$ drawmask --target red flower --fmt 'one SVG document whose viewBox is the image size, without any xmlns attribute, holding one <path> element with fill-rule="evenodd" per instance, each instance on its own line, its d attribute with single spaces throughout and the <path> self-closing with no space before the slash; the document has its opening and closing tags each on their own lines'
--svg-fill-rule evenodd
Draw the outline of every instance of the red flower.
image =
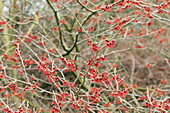
<svg viewBox="0 0 170 113">
<path fill-rule="evenodd" d="M 99 62 L 97 62 L 93 65 L 97 68 L 101 66 L 99 63 Z"/>
<path fill-rule="evenodd" d="M 137 85 L 135 84 L 133 84 L 132 88 L 137 88 Z"/>
<path fill-rule="evenodd" d="M 28 42 L 32 42 L 32 40 L 27 38 L 25 38 L 25 41 Z"/>
<path fill-rule="evenodd" d="M 167 82 L 165 80 L 161 80 L 160 82 L 161 84 L 165 84 Z"/>
<path fill-rule="evenodd" d="M 88 27 L 88 31 L 94 31 L 94 27 L 92 25 L 89 29 Z"/>
<path fill-rule="evenodd" d="M 5 88 L 0 88 L 0 92 L 2 92 L 6 90 Z"/>
<path fill-rule="evenodd" d="M 28 35 L 29 38 L 32 39 L 38 39 L 38 37 L 32 35 Z"/>
<path fill-rule="evenodd" d="M 88 65 L 91 65 L 93 61 L 91 58 L 89 61 L 88 59 Z"/>
<path fill-rule="evenodd" d="M 146 64 L 146 67 L 150 67 L 151 69 L 152 65 L 148 64 Z"/>
<path fill-rule="evenodd" d="M 113 68 L 117 68 L 118 66 L 118 64 L 114 64 L 113 67 Z"/>
<path fill-rule="evenodd" d="M 110 104 L 110 102 L 108 102 L 103 105 L 106 107 L 108 107 Z"/>
<path fill-rule="evenodd" d="M 81 108 L 77 105 L 73 104 L 71 106 L 72 108 L 77 110 Z"/>
<path fill-rule="evenodd" d="M 95 60 L 98 61 L 105 61 L 106 60 L 106 56 L 102 57 L 104 58 L 101 57 Z"/>
<path fill-rule="evenodd" d="M 0 23 L 0 25 L 5 25 L 6 23 L 6 21 L 2 20 Z"/>
<path fill-rule="evenodd" d="M 49 0 L 55 3 L 57 3 L 59 1 L 57 0 Z"/>
<path fill-rule="evenodd" d="M 14 94 L 18 91 L 17 84 L 15 83 L 10 85 L 9 84 L 8 88 L 11 89 Z"/>
<path fill-rule="evenodd" d="M 91 44 L 91 49 L 92 47 L 91 51 L 95 51 L 93 52 L 99 51 L 99 47 L 95 44 Z"/>
<path fill-rule="evenodd" d="M 78 27 L 77 26 L 76 30 L 81 33 L 82 31 L 82 29 Z"/>
<path fill-rule="evenodd" d="M 2 32 L 6 29 L 0 29 L 0 32 Z"/>
<path fill-rule="evenodd" d="M 66 23 L 65 20 L 65 19 L 61 20 L 58 22 L 64 24 Z"/>
<path fill-rule="evenodd" d="M 111 41 L 105 40 L 106 46 L 108 48 L 116 47 L 115 46 L 115 41 Z"/>
<path fill-rule="evenodd" d="M 123 93 L 126 95 L 128 94 L 128 91 L 124 89 Z"/>
<path fill-rule="evenodd" d="M 61 112 L 57 109 L 53 107 L 51 107 L 51 109 L 50 113 L 59 113 Z"/>
<path fill-rule="evenodd" d="M 137 48 L 142 48 L 144 47 L 139 45 L 137 46 L 135 47 Z"/>
<path fill-rule="evenodd" d="M 91 41 L 86 41 L 87 46 L 88 45 L 91 45 Z"/>
<path fill-rule="evenodd" d="M 58 27 L 53 27 L 53 29 L 52 27 L 53 31 L 58 31 L 59 27 L 58 25 Z"/>
</svg>

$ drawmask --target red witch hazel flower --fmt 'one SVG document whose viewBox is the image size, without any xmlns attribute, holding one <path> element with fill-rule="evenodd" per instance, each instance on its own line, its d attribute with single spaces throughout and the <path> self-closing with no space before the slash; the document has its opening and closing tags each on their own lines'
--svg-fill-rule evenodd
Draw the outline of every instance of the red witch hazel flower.
<svg viewBox="0 0 170 113">
<path fill-rule="evenodd" d="M 79 27 L 77 27 L 76 30 L 81 33 L 82 31 L 83 30 Z"/>
<path fill-rule="evenodd" d="M 18 89 L 16 83 L 12 84 L 11 84 L 7 87 L 10 89 L 11 89 L 14 94 L 18 91 Z"/>
<path fill-rule="evenodd" d="M 91 60 L 88 60 L 88 65 L 91 65 L 93 61 L 93 59 L 89 59 Z"/>
<path fill-rule="evenodd" d="M 95 51 L 93 52 L 99 51 L 99 47 L 95 44 L 91 44 L 91 51 Z"/>
<path fill-rule="evenodd" d="M 97 62 L 93 65 L 97 68 L 101 66 L 99 63 L 99 62 Z"/>
<path fill-rule="evenodd" d="M 58 31 L 59 27 L 59 26 L 55 27 L 52 27 L 53 32 L 54 31 Z"/>
<path fill-rule="evenodd" d="M 0 20 L 0 25 L 5 25 L 6 23 L 6 21 L 2 20 L 1 22 Z"/>
<path fill-rule="evenodd" d="M 105 61 L 106 60 L 106 56 L 102 57 L 100 57 L 95 60 L 97 61 Z"/>
<path fill-rule="evenodd" d="M 99 51 L 99 46 L 98 48 L 97 44 L 92 44 L 91 41 L 86 41 L 86 44 L 91 46 L 91 51 L 95 51 L 93 52 Z"/>
<path fill-rule="evenodd" d="M 116 47 L 115 46 L 115 41 L 111 41 L 105 40 L 106 46 L 108 48 Z"/>
<path fill-rule="evenodd" d="M 38 39 L 38 37 L 36 36 L 34 36 L 30 34 L 30 35 L 27 36 L 31 39 Z"/>
<path fill-rule="evenodd" d="M 92 25 L 89 29 L 88 27 L 88 31 L 94 31 L 94 27 Z"/>
</svg>

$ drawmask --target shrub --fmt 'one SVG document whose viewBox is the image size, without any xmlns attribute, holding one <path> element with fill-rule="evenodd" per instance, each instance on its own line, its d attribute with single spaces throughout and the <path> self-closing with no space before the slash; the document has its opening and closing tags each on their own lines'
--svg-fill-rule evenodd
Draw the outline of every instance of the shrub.
<svg viewBox="0 0 170 113">
<path fill-rule="evenodd" d="M 3 113 L 22 113 L 26 112 L 33 113 L 47 112 L 56 113 L 61 112 L 104 113 L 121 112 L 130 113 L 161 112 L 165 113 L 170 111 L 169 96 L 169 81 L 168 72 L 170 60 L 168 52 L 169 48 L 168 41 L 169 25 L 169 8 L 170 2 L 167 0 L 127 0 L 67 0 L 18 0 L 6 1 L 0 0 L 0 45 L 1 43 L 0 51 L 1 55 L 0 60 L 0 108 Z"/>
</svg>

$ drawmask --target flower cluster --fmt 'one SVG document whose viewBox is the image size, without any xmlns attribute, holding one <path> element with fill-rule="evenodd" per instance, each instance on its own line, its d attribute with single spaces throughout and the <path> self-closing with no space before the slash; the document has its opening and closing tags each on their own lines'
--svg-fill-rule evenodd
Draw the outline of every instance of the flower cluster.
<svg viewBox="0 0 170 113">
<path fill-rule="evenodd" d="M 106 47 L 109 48 L 115 47 L 115 41 L 111 41 L 105 40 Z"/>
</svg>

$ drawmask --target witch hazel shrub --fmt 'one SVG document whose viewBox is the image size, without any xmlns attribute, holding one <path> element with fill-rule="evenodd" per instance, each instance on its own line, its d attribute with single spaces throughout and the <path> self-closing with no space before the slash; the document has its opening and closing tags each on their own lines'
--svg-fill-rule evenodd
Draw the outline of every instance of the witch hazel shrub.
<svg viewBox="0 0 170 113">
<path fill-rule="evenodd" d="M 103 1 L 97 0 L 43 0 L 29 0 L 17 1 L 19 0 L 5 1 L 0 0 L 0 5 L 0 58 L 0 110 L 5 113 L 75 113 L 110 113 L 117 112 L 134 113 L 138 112 L 143 113 L 150 113 L 154 112 L 167 113 L 170 111 L 169 82 L 168 72 L 170 60 L 168 52 L 169 37 L 169 8 L 170 2 L 167 0 L 107 0 Z M 128 63 L 130 58 L 133 63 Z"/>
</svg>

